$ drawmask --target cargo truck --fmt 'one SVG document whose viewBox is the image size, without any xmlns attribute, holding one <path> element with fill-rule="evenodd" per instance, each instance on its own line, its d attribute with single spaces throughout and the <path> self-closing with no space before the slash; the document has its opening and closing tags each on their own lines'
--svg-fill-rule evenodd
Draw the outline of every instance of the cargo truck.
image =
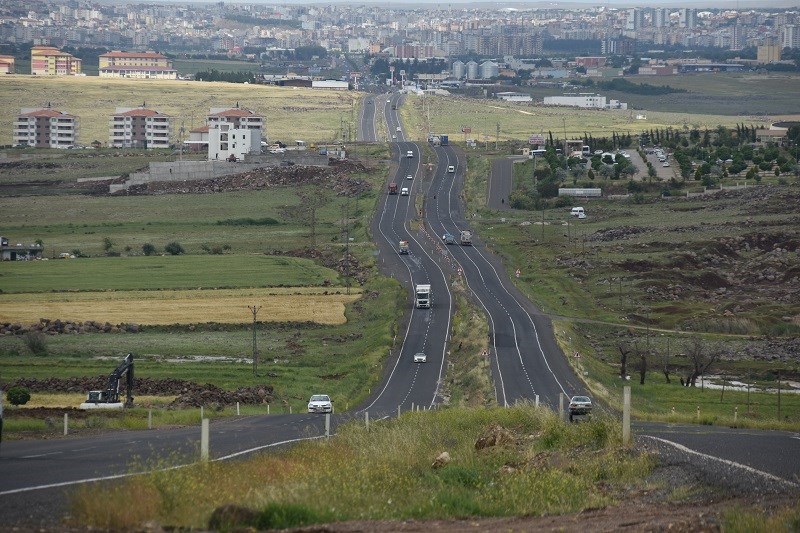
<svg viewBox="0 0 800 533">
<path fill-rule="evenodd" d="M 460 234 L 460 244 L 463 246 L 472 245 L 471 232 L 467 230 L 463 230 Z"/>
<path fill-rule="evenodd" d="M 415 304 L 417 308 L 431 308 L 431 286 L 428 284 L 417 284 L 415 291 Z"/>
<path fill-rule="evenodd" d="M 393 195 L 399 194 L 398 193 L 398 191 L 397 184 L 393 182 L 389 184 L 388 189 L 388 194 Z"/>
<path fill-rule="evenodd" d="M 409 242 L 402 239 L 399 243 L 399 254 L 404 255 L 410 254 L 409 253 Z"/>
</svg>

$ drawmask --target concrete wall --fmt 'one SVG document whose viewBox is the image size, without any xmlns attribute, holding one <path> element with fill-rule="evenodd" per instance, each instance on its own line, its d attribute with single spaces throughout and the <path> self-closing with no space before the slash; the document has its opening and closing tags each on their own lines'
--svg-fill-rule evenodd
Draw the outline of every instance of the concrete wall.
<svg viewBox="0 0 800 533">
<path fill-rule="evenodd" d="M 109 190 L 112 194 L 120 191 L 127 190 L 130 186 L 162 181 L 188 181 L 210 179 L 236 174 L 262 168 L 280 166 L 286 162 L 290 161 L 297 165 L 314 166 L 328 166 L 328 157 L 312 152 L 292 152 L 284 154 L 268 154 L 248 156 L 244 162 L 210 161 L 189 161 L 157 162 L 149 163 L 149 172 L 139 172 L 131 174 L 124 184 L 111 184 Z"/>
</svg>

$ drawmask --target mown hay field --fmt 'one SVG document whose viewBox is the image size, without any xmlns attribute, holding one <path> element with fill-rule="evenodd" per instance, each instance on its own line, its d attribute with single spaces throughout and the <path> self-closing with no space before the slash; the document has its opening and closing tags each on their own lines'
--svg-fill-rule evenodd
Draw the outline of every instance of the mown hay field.
<svg viewBox="0 0 800 533">
<path fill-rule="evenodd" d="M 241 289 L 219 290 L 97 292 L 0 295 L 0 322 L 36 323 L 41 318 L 81 321 L 88 321 L 150 325 L 190 324 L 211 322 L 220 323 L 246 323 L 253 319 L 248 306 L 261 306 L 257 319 L 267 322 L 312 322 L 332 325 L 346 323 L 345 305 L 359 298 L 358 291 L 332 293 L 326 288 L 286 288 L 282 289 Z"/>
<path fill-rule="evenodd" d="M 264 116 L 268 138 L 292 142 L 296 138 L 311 142 L 332 141 L 340 137 L 341 123 L 356 122 L 360 93 L 348 91 L 337 92 L 299 88 L 281 88 L 269 86 L 178 80 L 122 80 L 94 77 L 40 77 L 13 75 L 0 78 L 0 145 L 12 143 L 12 123 L 23 107 L 43 107 L 51 103 L 53 108 L 79 117 L 78 143 L 87 145 L 96 140 L 107 144 L 109 137 L 108 120 L 117 107 L 135 107 L 144 104 L 149 108 L 173 116 L 173 140 L 177 143 L 180 126 L 184 126 L 186 139 L 190 129 L 202 126 L 210 108 L 241 106 Z"/>
</svg>

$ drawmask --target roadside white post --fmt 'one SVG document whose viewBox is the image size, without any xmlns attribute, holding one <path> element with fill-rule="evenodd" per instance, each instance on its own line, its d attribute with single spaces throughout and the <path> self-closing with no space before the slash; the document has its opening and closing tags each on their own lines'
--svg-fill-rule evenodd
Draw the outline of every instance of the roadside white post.
<svg viewBox="0 0 800 533">
<path fill-rule="evenodd" d="M 630 431 L 630 414 L 631 392 L 630 386 L 625 386 L 623 389 L 623 446 L 629 446 L 631 438 Z"/>
<path fill-rule="evenodd" d="M 200 408 L 200 412 L 201 422 L 204 418 L 204 408 L 201 404 Z"/>
<path fill-rule="evenodd" d="M 238 417 L 240 414 L 240 404 L 237 400 L 236 405 L 236 413 Z"/>
<path fill-rule="evenodd" d="M 201 440 L 200 457 L 201 461 L 208 461 L 209 457 L 209 420 L 204 418 L 201 423 Z"/>
<path fill-rule="evenodd" d="M 68 413 L 64 413 L 64 420 L 63 433 L 65 436 L 68 435 Z"/>
<path fill-rule="evenodd" d="M 398 405 L 397 409 L 397 413 L 398 419 L 401 415 L 401 407 L 402 406 Z"/>
<path fill-rule="evenodd" d="M 369 431 L 369 416 L 368 411 L 365 411 L 365 422 L 366 430 Z"/>
<path fill-rule="evenodd" d="M 267 413 L 269 416 L 270 412 L 270 404 L 267 404 Z"/>
<path fill-rule="evenodd" d="M 415 409 L 414 403 L 412 401 L 411 406 L 411 412 L 413 413 Z"/>
<path fill-rule="evenodd" d="M 564 403 L 565 397 L 563 392 L 562 392 L 560 393 L 559 394 L 559 419 L 563 421 L 565 418 L 565 412 Z"/>
<path fill-rule="evenodd" d="M 289 405 L 289 414 L 292 414 L 292 407 L 293 406 Z"/>
<path fill-rule="evenodd" d="M 152 429 L 152 409 L 149 409 L 148 412 L 148 429 Z"/>
<path fill-rule="evenodd" d="M 738 406 L 735 406 L 734 415 L 734 424 L 738 423 L 737 422 L 738 414 Z"/>
<path fill-rule="evenodd" d="M 330 436 L 330 413 L 326 413 L 325 416 L 325 434 L 328 439 Z"/>
<path fill-rule="evenodd" d="M 539 398 L 539 394 L 535 395 L 535 407 L 537 408 L 539 407 L 539 403 L 540 399 Z"/>
</svg>

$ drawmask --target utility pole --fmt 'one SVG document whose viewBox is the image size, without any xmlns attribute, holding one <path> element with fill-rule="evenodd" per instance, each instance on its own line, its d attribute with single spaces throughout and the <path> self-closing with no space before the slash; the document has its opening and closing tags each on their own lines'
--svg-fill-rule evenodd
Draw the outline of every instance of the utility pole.
<svg viewBox="0 0 800 533">
<path fill-rule="evenodd" d="M 183 159 L 183 141 L 185 129 L 184 126 L 184 122 L 182 119 L 181 124 L 181 126 L 179 132 L 179 160 L 182 161 Z"/>
<path fill-rule="evenodd" d="M 248 306 L 253 316 L 253 346 L 252 350 L 253 354 L 253 372 L 254 376 L 257 376 L 257 366 L 258 362 L 257 341 L 256 331 L 257 319 L 257 314 L 262 306 L 257 306 Z"/>
<path fill-rule="evenodd" d="M 495 150 L 499 149 L 498 148 L 499 137 L 500 129 L 500 125 L 498 122 L 496 125 L 496 133 Z"/>
</svg>

